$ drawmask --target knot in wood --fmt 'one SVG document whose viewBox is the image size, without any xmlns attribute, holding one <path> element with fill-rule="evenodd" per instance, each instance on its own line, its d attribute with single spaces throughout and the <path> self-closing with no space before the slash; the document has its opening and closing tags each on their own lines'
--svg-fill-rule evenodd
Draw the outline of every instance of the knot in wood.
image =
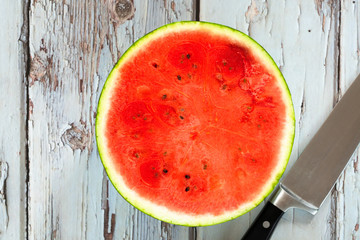
<svg viewBox="0 0 360 240">
<path fill-rule="evenodd" d="M 47 71 L 46 61 L 42 60 L 44 59 L 44 56 L 40 56 L 45 54 L 35 54 L 30 63 L 30 70 L 29 75 L 33 80 L 34 81 L 38 81 L 40 80 L 46 75 Z"/>
<path fill-rule="evenodd" d="M 62 136 L 61 139 L 63 143 L 70 146 L 72 150 L 78 150 L 76 149 L 84 150 L 87 146 L 89 141 L 89 137 L 86 131 L 85 130 L 74 125 L 74 123 L 72 123 L 70 128 L 65 131 Z"/>
<path fill-rule="evenodd" d="M 127 0 L 118 0 L 115 5 L 115 11 L 117 14 L 119 18 L 123 19 L 127 19 L 132 15 L 133 11 L 133 3 Z"/>
<path fill-rule="evenodd" d="M 132 0 L 115 0 L 117 1 L 112 0 L 108 0 L 109 8 L 112 20 L 116 25 L 116 26 L 122 24 L 126 21 L 132 18 L 134 15 L 135 10 L 134 5 Z"/>
</svg>

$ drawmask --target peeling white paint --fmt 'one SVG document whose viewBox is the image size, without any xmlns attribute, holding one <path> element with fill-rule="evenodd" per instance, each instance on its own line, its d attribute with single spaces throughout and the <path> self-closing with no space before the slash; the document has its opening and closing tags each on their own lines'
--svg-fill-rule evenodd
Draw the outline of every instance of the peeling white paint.
<svg viewBox="0 0 360 240">
<path fill-rule="evenodd" d="M 331 1 L 229 1 L 225 4 L 215 1 L 201 1 L 201 20 L 212 21 L 235 27 L 239 30 L 249 34 L 267 50 L 281 69 L 289 86 L 294 105 L 296 118 L 296 135 L 293 149 L 288 168 L 289 169 L 333 108 L 335 101 L 354 79 L 356 75 L 360 72 L 359 57 L 356 53 L 360 45 L 359 22 L 359 1 L 345 1 Z M 352 189 L 347 192 L 338 192 L 337 199 L 328 198 L 316 216 L 314 217 L 300 210 L 293 210 L 286 213 L 281 220 L 271 239 L 284 240 L 290 238 L 294 240 L 331 239 L 345 240 L 350 239 L 357 239 L 359 235 L 355 229 L 359 220 L 359 195 L 351 194 L 359 174 L 348 169 L 347 178 L 339 180 L 346 188 Z M 220 226 L 200 228 L 199 233 L 200 239 L 239 239 L 259 212 L 262 206 L 241 217 Z M 340 63 L 340 85 L 337 89 L 339 69 Z"/>
<path fill-rule="evenodd" d="M 89 1 L 53 1 L 37 0 L 30 3 L 30 43 L 31 66 L 29 76 L 29 105 L 28 138 L 30 176 L 28 205 L 29 215 L 28 230 L 30 239 L 103 239 L 107 237 L 117 239 L 188 239 L 195 233 L 193 229 L 163 223 L 138 211 L 119 196 L 105 175 L 96 148 L 94 127 L 96 108 L 101 89 L 109 72 L 120 56 L 133 42 L 148 32 L 166 23 L 181 20 L 191 20 L 194 16 L 194 2 L 190 0 L 137 1 L 123 0 Z M 360 70 L 360 10 L 359 1 L 334 1 L 326 0 L 302 1 L 230 0 L 225 3 L 213 0 L 200 0 L 200 19 L 225 24 L 247 33 L 265 47 L 280 67 L 288 83 L 294 103 L 297 125 L 293 153 L 290 160 L 290 167 L 330 112 L 334 104 L 344 93 Z M 6 94 L 0 96 L 0 110 L 6 113 L 0 116 L 0 224 L 0 239 L 25 239 L 25 185 L 26 91 L 24 79 L 24 45 L 27 35 L 21 32 L 23 2 L 6 0 L 0 9 L 1 16 L 5 16 L 0 26 L 7 35 L 7 39 L 0 42 L 0 51 L 6 54 L 0 55 L 0 87 Z M 360 150 L 356 150 L 352 161 L 338 182 L 336 188 L 315 217 L 298 210 L 290 211 L 283 216 L 272 239 L 337 239 L 342 240 L 359 239 L 360 208 L 359 175 L 358 165 Z M 259 212 L 262 206 L 235 220 L 215 226 L 197 228 L 197 239 L 239 239 Z M 134 8 L 124 12 L 121 19 L 116 11 L 116 3 L 122 4 L 117 11 L 127 2 L 133 2 Z"/>
<path fill-rule="evenodd" d="M 7 178 L 8 174 L 8 164 L 5 162 L 0 161 L 0 235 L 6 231 L 8 224 L 8 217 L 6 201 L 6 193 L 5 182 Z"/>
<path fill-rule="evenodd" d="M 0 14 L 1 18 L 0 25 L 2 39 L 0 41 L 0 87 L 1 91 L 0 98 L 0 201 L 0 240 L 16 239 L 25 239 L 25 219 L 26 195 L 25 191 L 26 185 L 26 151 L 25 147 L 26 141 L 26 90 L 25 86 L 27 31 L 26 16 L 23 11 L 27 1 L 19 1 L 5 0 L 1 1 Z"/>
</svg>

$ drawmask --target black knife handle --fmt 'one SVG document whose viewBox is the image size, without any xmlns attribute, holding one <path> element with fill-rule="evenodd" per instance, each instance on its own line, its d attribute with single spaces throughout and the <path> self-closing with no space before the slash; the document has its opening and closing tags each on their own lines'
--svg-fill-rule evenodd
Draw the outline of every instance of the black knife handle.
<svg viewBox="0 0 360 240">
<path fill-rule="evenodd" d="M 284 213 L 284 212 L 270 202 L 267 202 L 265 206 L 255 220 L 246 233 L 243 237 L 242 240 L 266 240 L 270 239 L 272 233 L 279 220 Z"/>
</svg>

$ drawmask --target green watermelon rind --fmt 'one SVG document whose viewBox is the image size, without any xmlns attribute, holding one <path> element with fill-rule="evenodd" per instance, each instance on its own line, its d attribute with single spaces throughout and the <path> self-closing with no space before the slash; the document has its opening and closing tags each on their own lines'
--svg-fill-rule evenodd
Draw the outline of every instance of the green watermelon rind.
<svg viewBox="0 0 360 240">
<path fill-rule="evenodd" d="M 122 197 L 137 209 L 159 220 L 174 224 L 186 226 L 207 226 L 222 223 L 236 218 L 248 212 L 257 206 L 271 193 L 278 183 L 286 168 L 291 152 L 295 135 L 295 115 L 290 91 L 281 72 L 274 61 L 264 48 L 247 35 L 235 29 L 219 24 L 206 22 L 184 21 L 182 22 L 177 22 L 165 25 L 149 33 L 138 40 L 124 53 L 110 73 L 105 83 L 99 99 L 95 128 L 98 151 L 103 165 L 113 185 Z M 107 155 L 105 147 L 106 143 L 106 139 L 101 134 L 101 123 L 107 122 L 105 118 L 108 104 L 107 103 L 110 99 L 111 87 L 116 78 L 117 71 L 123 62 L 145 44 L 154 37 L 160 35 L 163 31 L 180 28 L 187 28 L 191 29 L 197 27 L 201 27 L 208 28 L 208 30 L 220 32 L 222 35 L 226 34 L 231 38 L 236 39 L 240 39 L 243 44 L 247 44 L 253 51 L 257 51 L 259 56 L 263 59 L 262 62 L 272 70 L 281 85 L 284 94 L 283 98 L 287 106 L 287 113 L 288 121 L 286 122 L 287 128 L 285 132 L 286 136 L 281 144 L 283 150 L 279 159 L 282 159 L 274 170 L 275 175 L 267 185 L 257 199 L 240 209 L 227 212 L 219 216 L 207 215 L 196 216 L 180 213 L 155 204 L 143 198 L 126 186 L 121 177 L 114 169 L 111 162 L 111 157 Z"/>
</svg>

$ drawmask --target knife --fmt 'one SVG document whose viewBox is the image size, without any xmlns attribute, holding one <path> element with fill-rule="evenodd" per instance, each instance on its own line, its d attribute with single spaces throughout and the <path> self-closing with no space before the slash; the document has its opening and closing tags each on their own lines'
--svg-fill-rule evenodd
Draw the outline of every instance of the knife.
<svg viewBox="0 0 360 240">
<path fill-rule="evenodd" d="M 272 196 L 241 240 L 258 240 L 269 239 L 277 223 L 283 214 L 290 208 L 297 208 L 305 210 L 315 215 L 327 196 L 345 167 L 360 141 L 360 74 L 349 88 L 321 127 L 304 150 L 288 173 L 280 182 L 277 190 Z"/>
</svg>

